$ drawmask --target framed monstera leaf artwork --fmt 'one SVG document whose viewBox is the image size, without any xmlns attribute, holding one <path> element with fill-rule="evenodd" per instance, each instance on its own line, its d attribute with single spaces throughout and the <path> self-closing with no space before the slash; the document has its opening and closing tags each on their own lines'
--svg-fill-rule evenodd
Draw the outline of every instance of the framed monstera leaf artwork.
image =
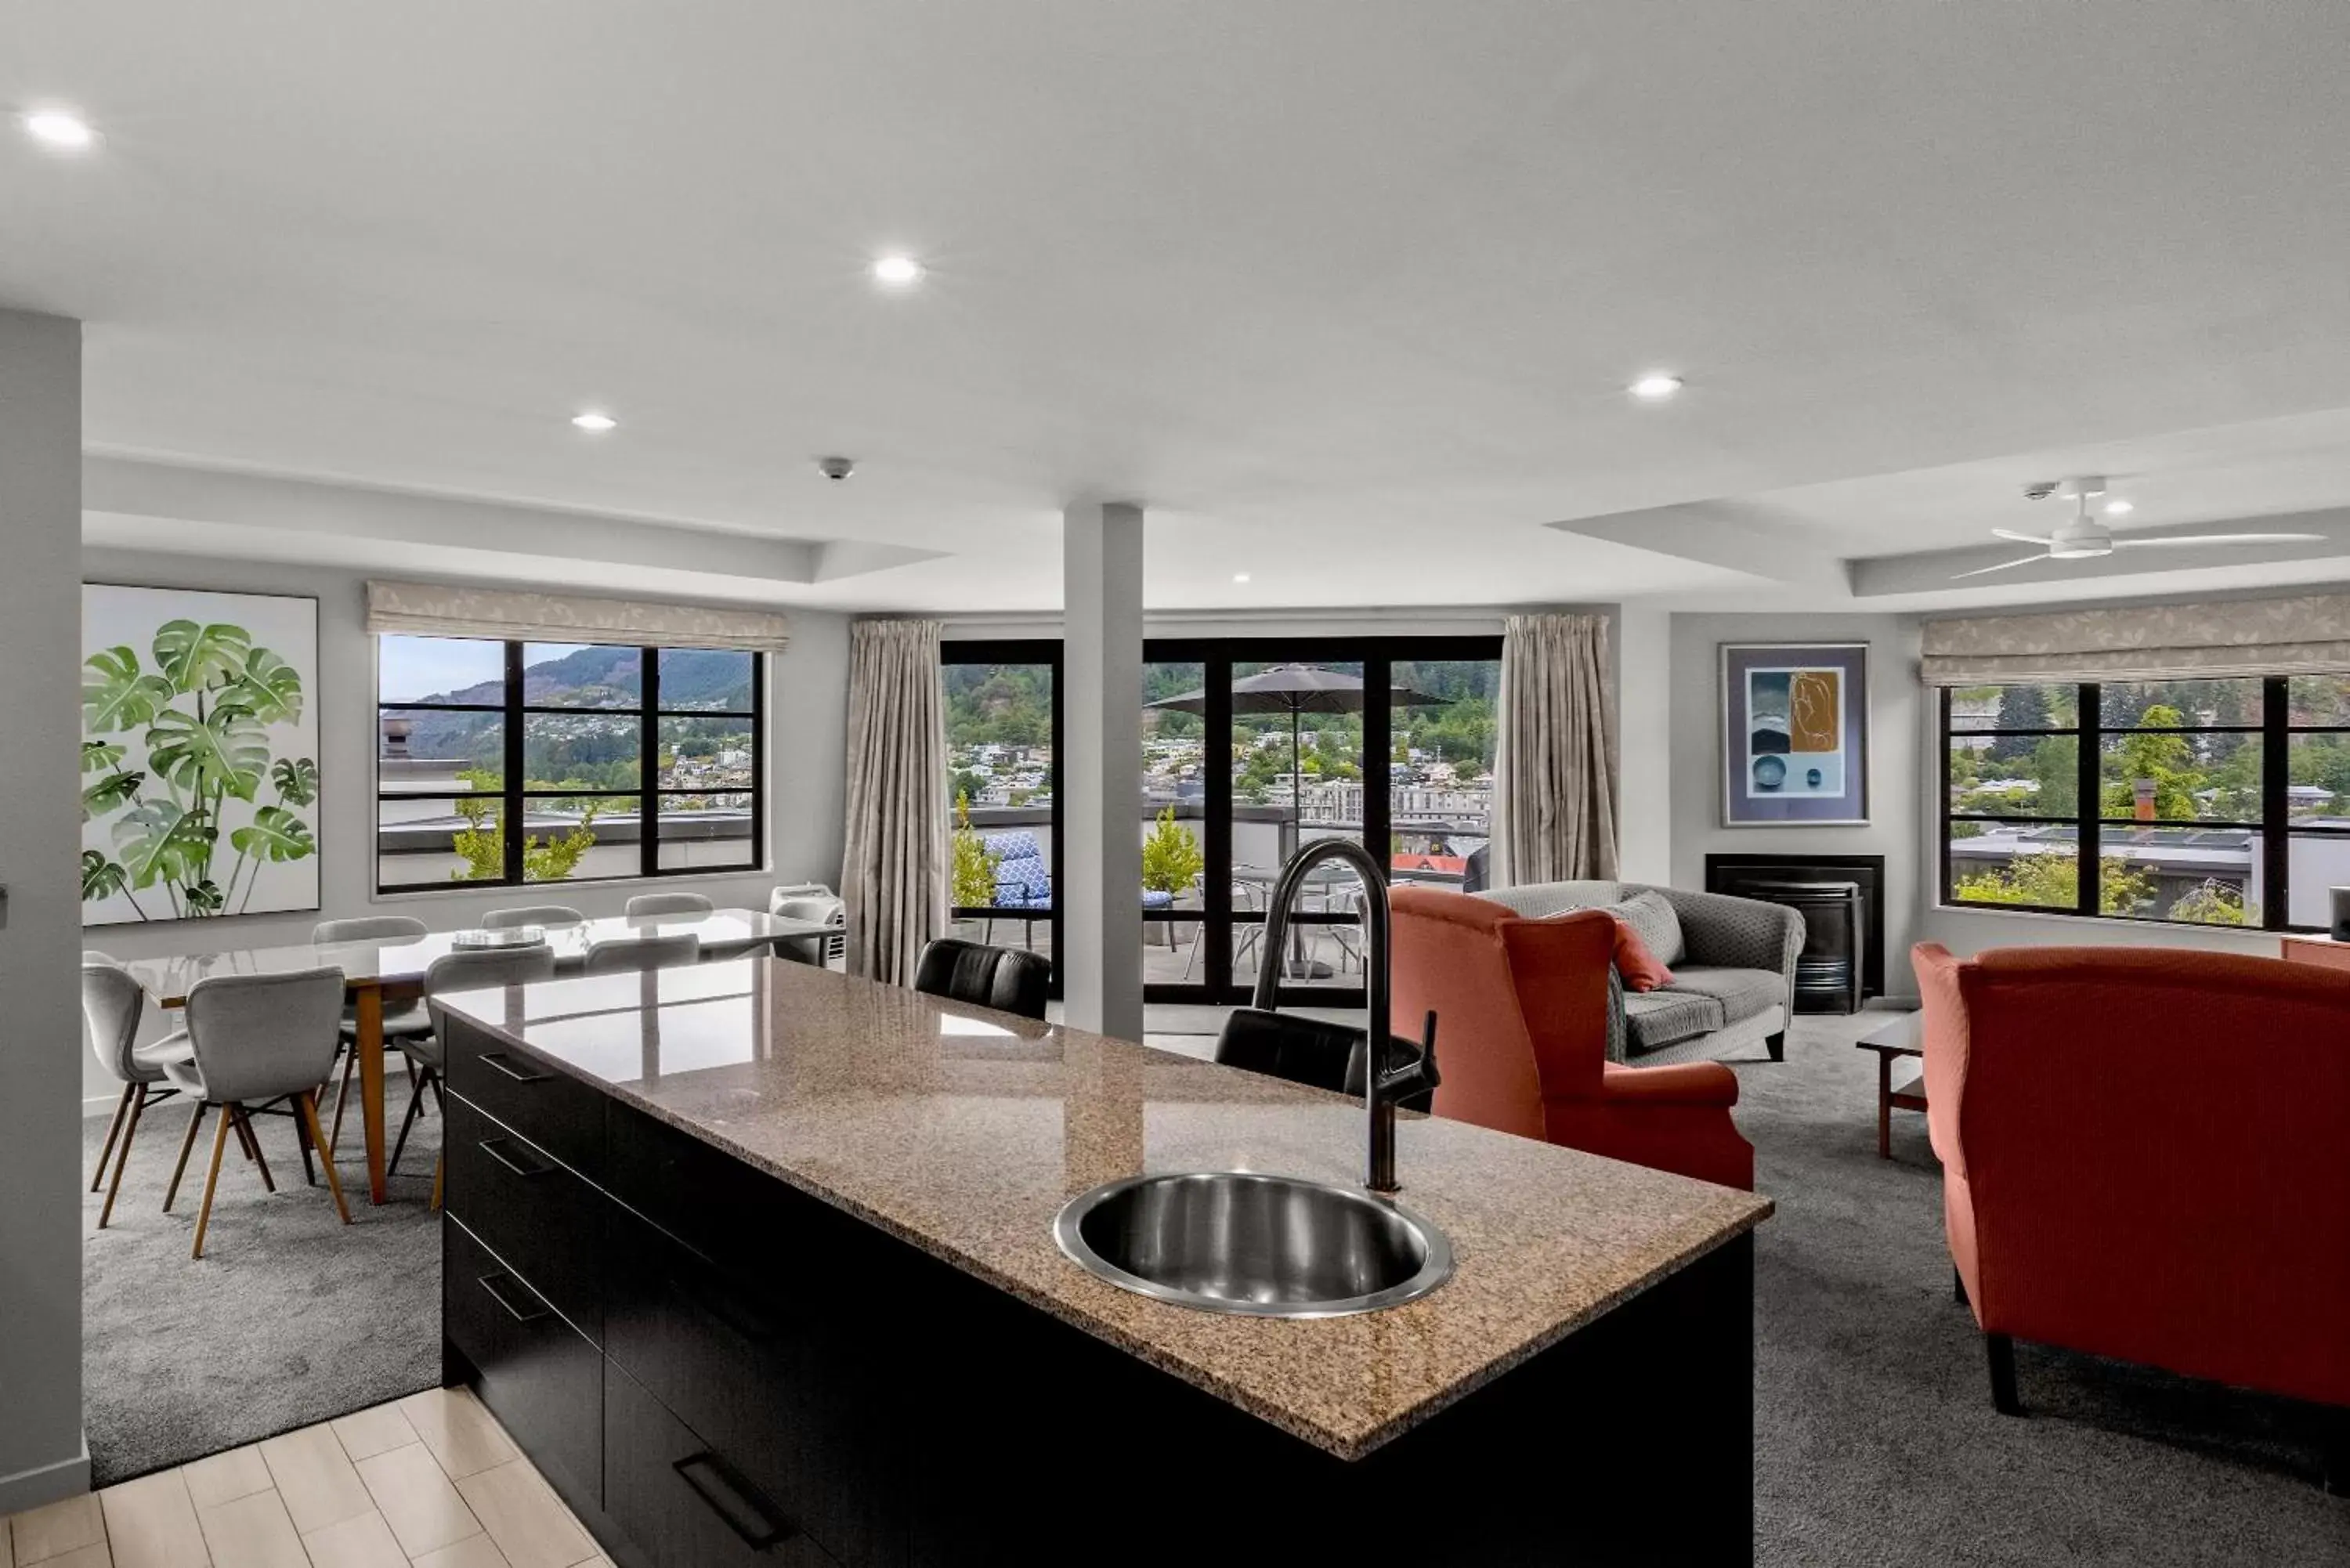
<svg viewBox="0 0 2350 1568">
<path fill-rule="evenodd" d="M 306 597 L 86 584 L 83 589 L 82 737 L 79 762 L 83 806 L 81 882 L 85 926 L 319 909 L 317 600 Z"/>
</svg>

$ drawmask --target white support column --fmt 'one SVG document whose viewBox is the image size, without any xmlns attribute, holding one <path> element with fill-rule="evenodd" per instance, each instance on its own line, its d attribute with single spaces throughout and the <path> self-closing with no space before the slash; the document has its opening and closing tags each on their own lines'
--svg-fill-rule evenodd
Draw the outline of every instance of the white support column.
<svg viewBox="0 0 2350 1568">
<path fill-rule="evenodd" d="M 57 317 L 0 309 L 0 533 L 8 558 L 0 576 L 0 640 L 9 672 L 0 690 L 0 881 L 6 890 L 0 927 L 0 1516 L 87 1490 L 89 1471 L 81 1420 L 81 1045 L 77 979 L 79 941 L 78 792 L 81 413 L 79 322 Z"/>
<path fill-rule="evenodd" d="M 1617 692 L 1618 779 L 1618 876 L 1625 881 L 1669 885 L 1672 878 L 1671 810 L 1671 615 L 1660 608 L 1627 602 L 1619 607 L 1611 652 Z"/>
<path fill-rule="evenodd" d="M 1065 615 L 1060 794 L 1058 800 L 1065 861 L 1055 873 L 1062 913 L 1061 947 L 1055 957 L 1063 977 L 1066 1021 L 1073 1026 L 1139 1041 L 1143 1031 L 1139 802 L 1143 618 L 1143 514 L 1132 504 L 1073 504 L 1064 512 Z"/>
</svg>

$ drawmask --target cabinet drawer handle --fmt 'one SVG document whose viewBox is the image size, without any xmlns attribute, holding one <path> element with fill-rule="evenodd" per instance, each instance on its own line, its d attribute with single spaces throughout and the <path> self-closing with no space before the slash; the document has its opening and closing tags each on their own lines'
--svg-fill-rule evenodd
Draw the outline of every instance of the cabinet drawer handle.
<svg viewBox="0 0 2350 1568">
<path fill-rule="evenodd" d="M 750 1485 L 733 1473 L 716 1455 L 706 1450 L 674 1462 L 673 1469 L 723 1522 L 753 1550 L 763 1550 L 796 1534 L 796 1525 L 779 1518 Z"/>
<path fill-rule="evenodd" d="M 532 1083 L 545 1080 L 550 1075 L 518 1067 L 504 1053 L 490 1053 L 480 1055 L 479 1062 L 517 1083 Z"/>
<path fill-rule="evenodd" d="M 513 1139 L 501 1137 L 478 1142 L 479 1148 L 500 1165 L 520 1177 L 530 1178 L 546 1175 L 555 1168 L 553 1162 L 529 1163 L 504 1151 L 513 1146 Z"/>
<path fill-rule="evenodd" d="M 512 1276 L 501 1273 L 479 1277 L 478 1283 L 517 1324 L 529 1324 L 551 1315 L 552 1309 L 534 1297 L 530 1298 L 536 1303 L 535 1310 L 526 1311 L 517 1305 L 510 1292 L 514 1287 Z M 529 1294 L 525 1288 L 523 1293 Z"/>
<path fill-rule="evenodd" d="M 759 1345 L 774 1336 L 763 1314 L 746 1306 L 730 1291 L 722 1286 L 691 1282 L 671 1271 L 665 1279 L 670 1294 L 747 1344 Z"/>
</svg>

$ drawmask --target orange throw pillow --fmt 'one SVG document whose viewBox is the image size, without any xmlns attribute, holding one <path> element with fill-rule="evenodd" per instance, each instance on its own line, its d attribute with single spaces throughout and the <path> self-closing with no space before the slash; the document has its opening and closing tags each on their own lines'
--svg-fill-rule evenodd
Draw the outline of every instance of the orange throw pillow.
<svg viewBox="0 0 2350 1568">
<path fill-rule="evenodd" d="M 1619 917 L 1615 917 L 1616 935 L 1613 955 L 1614 965 L 1626 990 L 1638 992 L 1650 992 L 1671 984 L 1673 977 L 1664 964 L 1658 961 L 1628 922 Z"/>
</svg>

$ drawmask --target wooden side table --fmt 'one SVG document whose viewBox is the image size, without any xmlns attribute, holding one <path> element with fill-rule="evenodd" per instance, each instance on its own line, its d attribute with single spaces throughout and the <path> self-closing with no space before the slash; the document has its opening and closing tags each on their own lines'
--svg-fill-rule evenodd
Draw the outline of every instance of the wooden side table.
<svg viewBox="0 0 2350 1568">
<path fill-rule="evenodd" d="M 2350 969 L 2350 943 L 2339 942 L 2327 936 L 2310 934 L 2290 934 L 2281 938 L 2280 957 L 2288 961 L 2340 969 Z"/>
<path fill-rule="evenodd" d="M 1866 1034 L 1856 1042 L 1856 1048 L 1877 1052 L 1878 1059 L 1877 1139 L 1879 1158 L 1891 1159 L 1890 1140 L 1891 1113 L 1897 1109 L 1924 1112 L 1928 1107 L 1922 1066 L 1897 1084 L 1894 1074 L 1896 1061 L 1906 1057 L 1922 1062 L 1922 1013 L 1907 1012 Z"/>
</svg>

